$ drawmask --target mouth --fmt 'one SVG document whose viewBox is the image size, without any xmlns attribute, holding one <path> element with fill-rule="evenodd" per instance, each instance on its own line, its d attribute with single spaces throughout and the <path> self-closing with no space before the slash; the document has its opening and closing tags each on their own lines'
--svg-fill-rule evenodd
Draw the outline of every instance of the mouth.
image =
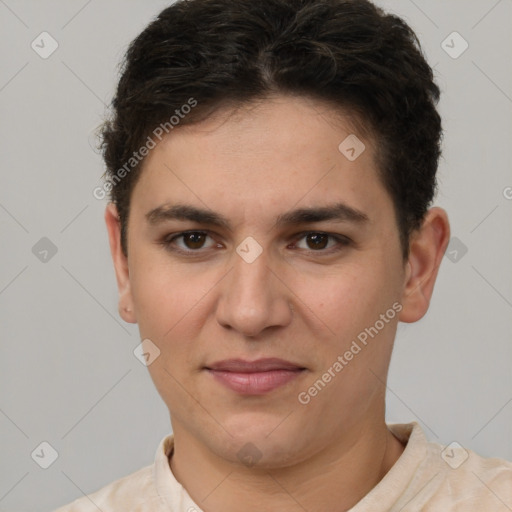
<svg viewBox="0 0 512 512">
<path fill-rule="evenodd" d="M 247 361 L 240 359 L 232 359 L 217 362 L 204 368 L 215 380 L 237 393 L 245 395 L 262 395 L 270 392 L 292 381 L 306 371 L 307 369 L 291 362 L 274 358 L 268 358 L 254 361 Z"/>
</svg>

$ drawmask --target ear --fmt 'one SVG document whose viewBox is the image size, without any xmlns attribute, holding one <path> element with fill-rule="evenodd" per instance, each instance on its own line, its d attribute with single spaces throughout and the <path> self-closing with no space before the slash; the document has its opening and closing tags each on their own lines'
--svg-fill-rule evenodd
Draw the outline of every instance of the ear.
<svg viewBox="0 0 512 512">
<path fill-rule="evenodd" d="M 119 303 L 118 307 L 120 316 L 127 322 L 132 323 L 136 323 L 136 318 L 131 290 L 129 275 L 128 259 L 124 254 L 121 247 L 121 233 L 119 215 L 116 207 L 114 203 L 109 203 L 106 208 L 105 213 L 105 218 L 109 239 L 110 247 L 116 275 L 119 295 Z"/>
<path fill-rule="evenodd" d="M 398 319 L 403 322 L 415 322 L 422 318 L 427 312 L 440 265 L 450 239 L 450 227 L 446 212 L 437 206 L 428 211 L 420 228 L 412 234 L 409 246 L 410 252 L 407 264 L 402 301 L 403 308 Z"/>
</svg>

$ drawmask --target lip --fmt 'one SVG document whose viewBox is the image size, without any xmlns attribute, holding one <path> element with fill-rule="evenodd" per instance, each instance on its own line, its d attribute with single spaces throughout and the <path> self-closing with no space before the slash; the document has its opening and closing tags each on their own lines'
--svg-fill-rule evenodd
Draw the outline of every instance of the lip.
<svg viewBox="0 0 512 512">
<path fill-rule="evenodd" d="M 262 358 L 254 361 L 248 361 L 241 359 L 230 359 L 217 362 L 207 366 L 206 369 L 241 373 L 248 373 L 263 372 L 275 370 L 292 370 L 305 369 L 299 365 L 282 359 L 274 358 Z"/>
<path fill-rule="evenodd" d="M 251 395 L 262 395 L 270 392 L 284 385 L 293 380 L 303 373 L 305 368 L 291 362 L 275 358 L 266 358 L 253 361 L 248 361 L 240 359 L 233 359 L 220 361 L 210 365 L 205 368 L 217 381 L 234 391 L 240 394 Z"/>
</svg>

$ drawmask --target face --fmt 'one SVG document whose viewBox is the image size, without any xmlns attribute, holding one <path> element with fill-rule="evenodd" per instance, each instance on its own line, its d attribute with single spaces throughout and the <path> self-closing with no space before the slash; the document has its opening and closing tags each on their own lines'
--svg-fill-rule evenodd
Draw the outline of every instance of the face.
<svg viewBox="0 0 512 512">
<path fill-rule="evenodd" d="M 385 381 L 398 319 L 407 312 L 406 294 L 411 265 L 403 261 L 392 200 L 378 177 L 372 141 L 355 131 L 349 122 L 320 104 L 306 99 L 279 97 L 244 108 L 232 116 L 220 115 L 198 124 L 177 129 L 148 154 L 140 178 L 133 191 L 128 228 L 128 257 L 125 263 L 116 263 L 122 302 L 132 310 L 124 318 L 139 323 L 141 339 L 150 339 L 161 353 L 149 366 L 151 376 L 170 413 L 175 437 L 188 435 L 220 457 L 237 462 L 246 443 L 253 443 L 263 464 L 273 467 L 303 460 L 383 418 Z M 364 150 L 353 162 L 337 147 L 353 133 L 366 145 Z"/>
</svg>

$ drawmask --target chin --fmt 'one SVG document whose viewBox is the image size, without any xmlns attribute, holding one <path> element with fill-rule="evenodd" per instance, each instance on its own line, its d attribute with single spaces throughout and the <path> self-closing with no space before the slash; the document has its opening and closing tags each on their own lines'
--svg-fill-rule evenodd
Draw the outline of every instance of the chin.
<svg viewBox="0 0 512 512">
<path fill-rule="evenodd" d="M 261 414 L 255 414 L 237 415 L 236 420 L 222 422 L 226 429 L 218 431 L 220 438 L 209 436 L 207 441 L 211 450 L 224 459 L 236 464 L 241 464 L 249 468 L 274 469 L 286 467 L 307 458 L 307 449 L 303 449 L 302 445 L 309 444 L 304 436 L 304 432 L 298 429 L 296 435 L 285 427 L 283 420 L 286 416 L 266 418 Z"/>
</svg>

